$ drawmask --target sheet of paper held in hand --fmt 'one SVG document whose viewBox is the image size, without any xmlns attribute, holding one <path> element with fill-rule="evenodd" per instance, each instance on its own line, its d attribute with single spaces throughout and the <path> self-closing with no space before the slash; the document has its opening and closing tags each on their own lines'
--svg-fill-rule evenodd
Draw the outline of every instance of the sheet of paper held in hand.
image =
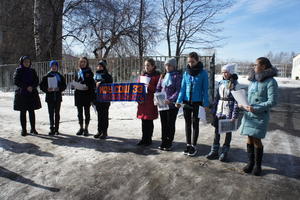
<svg viewBox="0 0 300 200">
<path fill-rule="evenodd" d="M 220 119 L 218 122 L 218 133 L 221 134 L 223 133 L 236 131 L 238 128 L 238 120 L 231 121 L 233 120 L 230 119 Z"/>
<path fill-rule="evenodd" d="M 199 107 L 198 117 L 201 121 L 206 122 L 206 112 L 204 107 L 200 106 Z"/>
<path fill-rule="evenodd" d="M 148 92 L 148 86 L 151 80 L 151 78 L 146 76 L 140 76 L 140 83 L 144 83 L 145 84 L 145 88 L 147 94 Z"/>
<path fill-rule="evenodd" d="M 234 98 L 240 106 L 241 105 L 248 106 L 249 104 L 247 99 L 246 92 L 244 89 L 240 89 L 242 90 L 232 91 L 231 92 Z"/>
<path fill-rule="evenodd" d="M 57 85 L 57 81 L 56 77 L 48 77 L 48 88 L 57 88 L 58 86 Z"/>
<path fill-rule="evenodd" d="M 154 93 L 154 104 L 157 105 L 158 109 L 158 111 L 169 110 L 169 105 L 167 104 L 165 104 L 165 102 L 167 99 L 167 97 L 166 92 L 156 92 L 158 93 Z"/>
<path fill-rule="evenodd" d="M 80 90 L 87 90 L 87 86 L 84 84 L 79 83 L 75 81 L 74 80 L 71 84 L 75 89 Z"/>
<path fill-rule="evenodd" d="M 140 76 L 140 83 L 143 83 L 147 85 L 150 83 L 151 79 L 150 77 L 144 76 Z"/>
</svg>

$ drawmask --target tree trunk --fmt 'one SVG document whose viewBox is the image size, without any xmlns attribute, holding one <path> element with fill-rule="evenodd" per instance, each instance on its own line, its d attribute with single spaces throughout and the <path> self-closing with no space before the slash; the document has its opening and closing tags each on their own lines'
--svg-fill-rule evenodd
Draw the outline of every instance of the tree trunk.
<svg viewBox="0 0 300 200">
<path fill-rule="evenodd" d="M 41 45 L 41 23 L 42 25 L 41 18 L 41 0 L 34 0 L 34 37 L 35 49 L 36 59 L 39 60 L 41 59 L 42 50 Z"/>
<path fill-rule="evenodd" d="M 167 38 L 168 52 L 168 56 L 171 57 L 171 41 L 170 30 L 171 26 L 170 23 L 171 23 L 168 19 L 167 30 Z"/>
<path fill-rule="evenodd" d="M 184 11 L 183 8 L 184 0 L 181 0 L 180 3 L 180 16 L 178 20 L 177 35 L 176 51 L 176 57 L 179 57 L 181 54 L 181 32 L 183 20 Z"/>
<path fill-rule="evenodd" d="M 37 61 L 44 61 L 52 59 L 62 60 L 62 18 L 63 12 L 64 0 L 34 0 L 34 36 L 36 57 Z"/>
<path fill-rule="evenodd" d="M 140 68 L 142 68 L 143 62 L 144 47 L 145 49 L 144 44 L 143 31 L 143 27 L 144 11 L 144 0 L 140 0 L 140 5 L 139 22 L 138 38 L 139 52 L 139 60 Z"/>
</svg>

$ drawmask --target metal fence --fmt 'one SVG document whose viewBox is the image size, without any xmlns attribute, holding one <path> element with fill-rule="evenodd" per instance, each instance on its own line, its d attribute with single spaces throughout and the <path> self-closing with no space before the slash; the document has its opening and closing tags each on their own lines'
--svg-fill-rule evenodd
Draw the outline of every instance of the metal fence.
<svg viewBox="0 0 300 200">
<path fill-rule="evenodd" d="M 153 58 L 156 62 L 157 69 L 161 72 L 165 71 L 164 70 L 164 62 L 170 57 L 164 56 L 151 56 L 145 57 L 142 61 L 137 57 L 107 58 L 108 66 L 108 70 L 111 74 L 113 78 L 114 82 L 135 82 L 143 69 L 143 66 L 141 66 L 145 59 L 149 58 Z M 69 83 L 75 79 L 75 75 L 78 69 L 77 65 L 78 61 L 76 60 L 64 60 L 59 62 L 60 66 L 59 69 L 60 73 L 64 75 L 68 86 L 64 93 L 66 95 L 73 95 L 74 90 L 71 90 Z M 8 65 L 0 65 L 0 87 L 1 91 L 12 91 L 16 88 L 13 82 L 13 75 L 15 70 L 18 66 L 18 64 L 10 64 Z M 204 65 L 205 69 L 209 72 L 210 82 L 210 97 L 212 100 L 214 93 L 214 86 L 215 64 L 215 59 L 214 55 L 212 56 L 201 56 L 200 58 Z M 41 79 L 49 70 L 49 62 L 35 62 L 31 65 L 37 72 L 39 79 Z M 178 64 L 178 68 L 181 69 L 185 68 L 187 64 L 187 57 L 185 56 L 176 57 Z M 98 60 L 94 59 L 90 59 L 89 62 L 91 68 L 95 73 Z"/>
<path fill-rule="evenodd" d="M 291 77 L 292 68 L 292 64 L 272 64 L 273 66 L 277 68 L 278 72 L 278 77 Z M 237 66 L 235 70 L 237 74 L 242 75 L 248 75 L 250 70 L 253 68 L 253 64 L 245 63 L 237 63 L 236 62 Z M 216 67 L 215 72 L 216 74 L 220 74 L 221 72 L 221 67 L 223 66 L 218 64 Z"/>
</svg>

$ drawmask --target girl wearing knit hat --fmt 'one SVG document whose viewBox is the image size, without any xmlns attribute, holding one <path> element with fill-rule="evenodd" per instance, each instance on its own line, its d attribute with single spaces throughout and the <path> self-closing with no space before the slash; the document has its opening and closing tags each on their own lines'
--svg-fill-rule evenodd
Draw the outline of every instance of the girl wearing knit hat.
<svg viewBox="0 0 300 200">
<path fill-rule="evenodd" d="M 20 111 L 20 120 L 22 128 L 21 136 L 27 136 L 26 123 L 26 112 L 29 111 L 29 117 L 30 121 L 31 129 L 30 133 L 38 134 L 35 128 L 35 114 L 34 110 L 41 109 L 41 104 L 39 96 L 37 89 L 38 83 L 39 85 L 39 80 L 35 69 L 31 68 L 31 59 L 27 56 L 22 56 L 20 59 L 20 66 L 16 70 L 14 74 L 14 83 L 17 87 L 15 92 L 14 105 L 14 110 Z"/>
<path fill-rule="evenodd" d="M 180 91 L 181 83 L 182 76 L 180 72 L 176 70 L 177 62 L 175 58 L 171 58 L 165 61 L 165 73 L 161 75 L 157 87 L 156 92 L 166 92 L 167 98 L 165 103 L 169 105 L 169 110 L 159 111 L 161 122 L 161 126 L 162 142 L 158 149 L 169 151 L 171 150 L 174 137 L 175 133 L 175 125 L 178 112 L 178 108 L 174 107 Z"/>
<path fill-rule="evenodd" d="M 58 135 L 59 133 L 60 110 L 61 106 L 62 98 L 62 93 L 66 88 L 66 84 L 65 79 L 58 71 L 59 63 L 55 60 L 53 60 L 49 62 L 50 70 L 42 79 L 42 80 L 40 84 L 40 89 L 46 94 L 45 101 L 47 102 L 50 124 L 50 130 L 49 135 Z M 51 88 L 55 86 L 52 86 L 48 84 L 50 79 L 54 81 L 55 81 L 56 88 Z"/>
<path fill-rule="evenodd" d="M 107 132 L 109 124 L 109 112 L 110 102 L 98 102 L 96 101 L 95 103 L 98 116 L 98 132 L 95 136 L 94 134 L 94 138 L 106 139 L 107 137 Z M 108 72 L 107 68 L 107 64 L 106 60 L 102 60 L 98 63 L 97 68 L 97 70 L 94 77 L 96 83 L 97 89 L 102 84 L 108 83 L 112 83 L 113 81 L 112 77 Z"/>
<path fill-rule="evenodd" d="M 221 80 L 218 84 L 216 96 L 214 101 L 213 108 L 212 112 L 214 116 L 214 120 L 213 125 L 215 128 L 215 134 L 213 144 L 210 152 L 206 157 L 209 159 L 218 159 L 223 162 L 226 161 L 228 152 L 230 148 L 230 145 L 232 134 L 231 132 L 227 132 L 225 138 L 224 144 L 221 150 L 221 153 L 219 157 L 220 137 L 218 123 L 220 119 L 229 119 L 236 120 L 238 116 L 238 107 L 237 103 L 233 97 L 231 93 L 232 90 L 235 90 L 238 82 L 237 81 L 238 78 L 236 74 L 234 74 L 234 70 L 235 64 L 227 64 L 222 67 L 223 80 Z"/>
</svg>

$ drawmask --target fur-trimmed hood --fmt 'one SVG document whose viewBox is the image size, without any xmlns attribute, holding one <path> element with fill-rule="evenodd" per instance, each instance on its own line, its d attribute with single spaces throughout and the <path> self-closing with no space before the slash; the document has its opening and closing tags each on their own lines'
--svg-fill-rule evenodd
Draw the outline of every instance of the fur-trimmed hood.
<svg viewBox="0 0 300 200">
<path fill-rule="evenodd" d="M 254 69 L 251 70 L 249 74 L 248 80 L 251 81 L 255 81 L 255 80 L 259 82 L 262 82 L 267 79 L 270 78 L 277 76 L 277 74 L 278 70 L 274 67 L 270 67 L 272 68 L 269 68 L 259 73 L 255 73 Z"/>
</svg>

